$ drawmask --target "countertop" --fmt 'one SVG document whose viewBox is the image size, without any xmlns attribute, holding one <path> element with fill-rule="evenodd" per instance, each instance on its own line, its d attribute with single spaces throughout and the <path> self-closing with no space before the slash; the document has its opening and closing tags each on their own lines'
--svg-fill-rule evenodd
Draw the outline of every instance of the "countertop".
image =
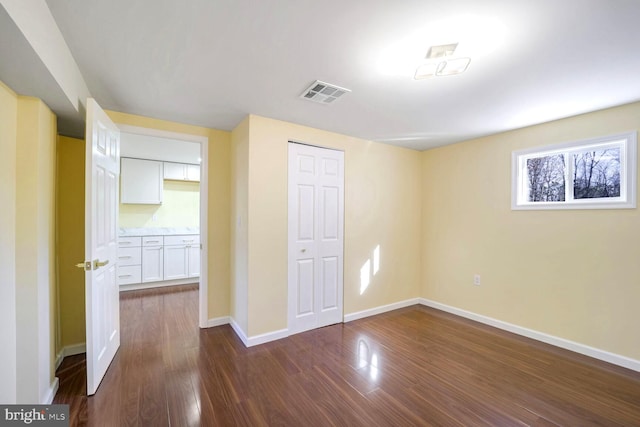
<svg viewBox="0 0 640 427">
<path fill-rule="evenodd" d="M 119 228 L 119 237 L 149 236 L 184 235 L 198 235 L 200 232 L 198 227 L 166 227 L 148 228 Z"/>
</svg>

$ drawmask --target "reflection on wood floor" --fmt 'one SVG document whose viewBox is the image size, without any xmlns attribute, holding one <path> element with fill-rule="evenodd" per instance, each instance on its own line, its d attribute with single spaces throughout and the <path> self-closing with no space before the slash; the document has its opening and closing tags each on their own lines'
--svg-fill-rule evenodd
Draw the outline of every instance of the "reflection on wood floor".
<svg viewBox="0 0 640 427">
<path fill-rule="evenodd" d="M 414 306 L 349 323 L 330 326 L 252 348 L 245 348 L 228 325 L 204 330 L 197 329 L 198 304 L 197 286 L 128 292 L 121 295 L 121 347 L 95 396 L 86 398 L 84 355 L 67 357 L 57 371 L 61 384 L 54 403 L 70 404 L 71 425 L 140 426 L 306 426 L 394 426 L 417 425 L 462 426 L 488 425 L 493 426 L 535 425 L 539 426 L 640 425 L 640 374 L 421 306 Z"/>
</svg>

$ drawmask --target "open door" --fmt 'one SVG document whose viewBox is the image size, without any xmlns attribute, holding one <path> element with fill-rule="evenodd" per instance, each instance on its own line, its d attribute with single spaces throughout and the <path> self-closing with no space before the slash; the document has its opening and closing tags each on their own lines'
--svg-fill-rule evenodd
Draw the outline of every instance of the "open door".
<svg viewBox="0 0 640 427">
<path fill-rule="evenodd" d="M 118 227 L 117 214 L 120 162 L 120 134 L 118 129 L 93 98 L 87 99 L 86 138 L 85 191 L 85 251 L 86 339 L 87 395 L 94 395 L 120 345 L 119 302 L 119 290 L 116 280 Z"/>
</svg>

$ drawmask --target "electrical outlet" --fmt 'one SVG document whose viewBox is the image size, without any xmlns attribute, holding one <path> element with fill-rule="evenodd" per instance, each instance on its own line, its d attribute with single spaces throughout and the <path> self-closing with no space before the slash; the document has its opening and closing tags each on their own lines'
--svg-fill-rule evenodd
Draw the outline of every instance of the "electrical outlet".
<svg viewBox="0 0 640 427">
<path fill-rule="evenodd" d="M 153 214 L 152 216 L 152 220 L 153 222 L 157 222 L 158 221 L 158 217 L 157 214 Z"/>
<path fill-rule="evenodd" d="M 481 276 L 479 274 L 475 274 L 473 278 L 473 284 L 477 286 L 479 286 L 481 283 Z"/>
</svg>

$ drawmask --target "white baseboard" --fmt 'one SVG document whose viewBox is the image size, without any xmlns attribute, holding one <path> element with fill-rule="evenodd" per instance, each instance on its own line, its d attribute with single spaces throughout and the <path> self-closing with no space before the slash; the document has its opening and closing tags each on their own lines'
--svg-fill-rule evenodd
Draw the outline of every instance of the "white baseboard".
<svg viewBox="0 0 640 427">
<path fill-rule="evenodd" d="M 188 285 L 199 284 L 199 278 L 190 278 L 188 279 L 179 279 L 163 281 L 142 283 L 138 284 L 120 285 L 118 290 L 121 292 L 157 288 L 182 285 Z"/>
<path fill-rule="evenodd" d="M 56 355 L 54 371 L 57 371 L 64 358 L 64 349 L 63 349 Z"/>
<path fill-rule="evenodd" d="M 344 315 L 344 321 L 345 323 L 371 316 L 384 313 L 390 311 L 414 305 L 419 304 L 419 298 L 413 298 L 406 300 L 402 301 L 377 307 L 357 312 Z"/>
<path fill-rule="evenodd" d="M 216 318 L 208 319 L 206 323 L 205 328 L 209 328 L 228 324 L 230 323 L 230 317 L 228 316 L 223 316 L 225 317 L 220 317 Z"/>
<path fill-rule="evenodd" d="M 271 332 L 254 336 L 248 337 L 247 347 L 250 347 L 258 345 L 288 337 L 289 333 L 288 329 L 283 329 Z"/>
<path fill-rule="evenodd" d="M 56 357 L 55 367 L 56 371 L 60 365 L 65 357 L 85 353 L 86 351 L 86 343 L 79 343 L 77 344 L 71 345 L 63 347 Z"/>
<path fill-rule="evenodd" d="M 558 347 L 591 357 L 636 371 L 640 371 L 640 360 L 637 360 L 579 343 L 544 333 L 516 325 L 496 319 L 454 307 L 424 298 L 420 298 L 420 304 L 450 313 L 504 330 Z"/>
<path fill-rule="evenodd" d="M 59 387 L 59 378 L 55 376 L 53 381 L 42 400 L 41 404 L 48 405 L 52 403 L 55 396 Z"/>
<path fill-rule="evenodd" d="M 259 335 L 248 337 L 246 334 L 233 318 L 230 318 L 230 325 L 246 347 L 250 347 L 262 344 L 284 338 L 288 337 L 289 335 L 288 329 L 284 329 L 271 332 Z"/>
<path fill-rule="evenodd" d="M 248 347 L 248 339 L 246 334 L 238 324 L 233 317 L 230 317 L 230 322 L 229 322 L 232 328 L 236 334 L 241 340 L 244 343 L 245 347 Z"/>
</svg>

